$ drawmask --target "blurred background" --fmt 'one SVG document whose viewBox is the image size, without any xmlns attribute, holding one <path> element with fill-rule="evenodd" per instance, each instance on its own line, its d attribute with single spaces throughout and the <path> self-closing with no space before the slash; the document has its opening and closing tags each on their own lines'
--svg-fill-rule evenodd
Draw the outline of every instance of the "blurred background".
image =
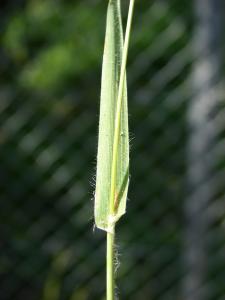
<svg viewBox="0 0 225 300">
<path fill-rule="evenodd" d="M 105 233 L 93 228 L 93 198 L 95 179 L 101 67 L 104 40 L 107 0 L 1 0 L 0 5 L 0 123 L 0 300 L 104 300 L 105 280 Z M 225 2 L 221 0 L 143 0 L 136 3 L 128 66 L 131 177 L 127 213 L 117 225 L 117 247 L 120 264 L 117 282 L 119 299 L 144 300 L 225 300 L 225 141 L 224 40 Z M 129 0 L 122 0 L 123 15 L 125 24 Z"/>
</svg>

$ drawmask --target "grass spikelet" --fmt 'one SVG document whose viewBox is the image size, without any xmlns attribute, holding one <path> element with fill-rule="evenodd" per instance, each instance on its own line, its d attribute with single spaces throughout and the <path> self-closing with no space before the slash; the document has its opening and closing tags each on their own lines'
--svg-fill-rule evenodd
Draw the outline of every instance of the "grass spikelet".
<svg viewBox="0 0 225 300">
<path fill-rule="evenodd" d="M 129 141 L 128 122 L 127 99 L 126 66 L 129 41 L 134 4 L 134 0 L 130 0 L 130 4 L 128 16 L 126 33 L 124 43 L 123 36 L 120 0 L 109 0 L 107 14 L 105 44 L 104 49 L 102 73 L 100 109 L 98 144 L 97 167 L 95 199 L 95 222 L 97 227 L 107 232 L 107 300 L 112 300 L 115 298 L 114 293 L 114 260 L 115 256 L 114 241 L 114 232 L 116 223 L 126 210 L 126 204 L 129 179 Z"/>
</svg>

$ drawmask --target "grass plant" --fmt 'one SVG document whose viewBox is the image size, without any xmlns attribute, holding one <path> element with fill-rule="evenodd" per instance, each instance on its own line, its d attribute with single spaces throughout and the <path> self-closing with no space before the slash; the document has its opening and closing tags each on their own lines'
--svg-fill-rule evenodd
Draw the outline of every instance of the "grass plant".
<svg viewBox="0 0 225 300">
<path fill-rule="evenodd" d="M 107 300 L 113 300 L 115 297 L 115 268 L 114 264 L 115 258 L 115 224 L 126 211 L 126 203 L 129 180 L 129 139 L 128 122 L 127 99 L 126 66 L 132 19 L 135 0 L 130 0 L 125 39 L 123 39 L 123 35 L 121 11 L 121 0 L 109 0 L 107 14 L 105 43 L 104 50 L 102 72 L 100 109 L 98 144 L 97 167 L 95 201 L 95 222 L 97 227 L 107 232 L 106 274 L 106 290 Z"/>
</svg>

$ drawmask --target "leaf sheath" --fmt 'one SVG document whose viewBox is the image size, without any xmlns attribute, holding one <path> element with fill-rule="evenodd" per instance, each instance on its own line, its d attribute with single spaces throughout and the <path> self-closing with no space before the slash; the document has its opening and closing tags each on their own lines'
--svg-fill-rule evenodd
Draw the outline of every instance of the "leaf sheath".
<svg viewBox="0 0 225 300">
<path fill-rule="evenodd" d="M 119 90 L 122 58 L 123 54 L 123 37 L 121 17 L 120 0 L 111 0 L 108 5 L 105 43 L 104 50 L 102 72 L 101 94 L 100 107 L 99 132 L 98 144 L 97 167 L 95 202 L 95 222 L 97 227 L 106 231 L 112 232 L 116 221 L 125 213 L 129 176 L 129 147 L 128 124 L 127 101 L 127 90 L 125 70 L 120 93 L 121 97 L 119 95 Z M 116 116 L 119 108 L 119 123 Z M 120 102 L 118 104 L 118 97 Z M 109 199 L 113 196 L 113 199 Z"/>
</svg>

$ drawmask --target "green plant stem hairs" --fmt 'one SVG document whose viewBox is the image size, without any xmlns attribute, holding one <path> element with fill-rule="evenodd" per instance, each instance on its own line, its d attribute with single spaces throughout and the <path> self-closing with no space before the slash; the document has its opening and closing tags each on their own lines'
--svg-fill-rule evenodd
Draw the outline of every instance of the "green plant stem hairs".
<svg viewBox="0 0 225 300">
<path fill-rule="evenodd" d="M 102 74 L 99 128 L 96 183 L 95 200 L 95 222 L 97 227 L 107 232 L 107 253 L 106 258 L 107 272 L 107 300 L 114 300 L 114 259 L 115 253 L 114 249 L 115 231 L 115 225 L 118 220 L 126 211 L 126 203 L 129 179 L 129 140 L 128 123 L 127 100 L 126 68 L 128 49 L 131 27 L 134 5 L 135 0 L 130 0 L 125 39 L 123 42 L 123 32 L 122 28 L 120 0 L 109 0 L 107 13 L 106 32 L 103 61 Z"/>
</svg>

